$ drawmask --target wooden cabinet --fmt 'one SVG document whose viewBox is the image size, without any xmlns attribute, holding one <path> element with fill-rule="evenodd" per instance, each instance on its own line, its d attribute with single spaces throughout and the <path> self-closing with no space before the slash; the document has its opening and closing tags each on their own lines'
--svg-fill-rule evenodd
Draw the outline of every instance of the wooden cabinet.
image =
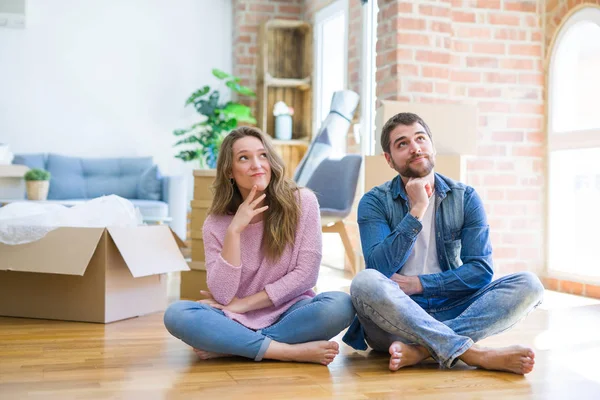
<svg viewBox="0 0 600 400">
<path fill-rule="evenodd" d="M 296 167 L 304 154 L 312 136 L 312 70 L 313 66 L 312 43 L 312 32 L 311 25 L 304 21 L 286 20 L 279 20 L 275 19 L 262 23 L 259 35 L 259 64 L 257 70 L 257 100 L 258 108 L 257 117 L 259 129 L 275 138 L 275 118 L 272 113 L 275 102 L 282 101 L 294 109 L 292 135 L 292 141 L 275 141 L 276 147 L 286 164 L 288 177 L 292 177 Z"/>
</svg>

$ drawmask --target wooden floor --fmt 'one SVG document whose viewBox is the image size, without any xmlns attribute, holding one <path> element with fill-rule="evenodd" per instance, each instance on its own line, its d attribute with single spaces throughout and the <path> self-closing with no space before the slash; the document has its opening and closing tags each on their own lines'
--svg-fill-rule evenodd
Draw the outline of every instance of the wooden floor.
<svg viewBox="0 0 600 400">
<path fill-rule="evenodd" d="M 470 399 L 600 399 L 600 304 L 594 301 L 548 291 L 545 304 L 507 333 L 481 342 L 491 346 L 518 343 L 533 346 L 536 351 L 536 367 L 532 373 L 524 377 L 512 374 L 471 369 L 463 364 L 452 370 L 440 370 L 433 362 L 392 373 L 387 370 L 388 358 L 384 355 L 356 352 L 343 344 L 340 356 L 329 366 L 264 361 L 259 363 L 240 359 L 199 361 L 187 346 L 169 335 L 162 325 L 162 314 L 156 314 L 106 325 L 11 318 L 0 318 L 0 399 L 176 399 L 180 398 L 215 399 Z"/>
</svg>

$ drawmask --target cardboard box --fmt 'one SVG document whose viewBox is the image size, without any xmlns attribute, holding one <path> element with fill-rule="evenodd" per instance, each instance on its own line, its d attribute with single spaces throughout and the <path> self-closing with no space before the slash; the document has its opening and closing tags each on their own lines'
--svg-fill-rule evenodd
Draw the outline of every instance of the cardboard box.
<svg viewBox="0 0 600 400">
<path fill-rule="evenodd" d="M 438 154 L 451 154 L 474 155 L 477 149 L 477 109 L 476 105 L 460 104 L 411 103 L 396 101 L 382 101 L 380 107 L 376 110 L 375 154 L 382 154 L 380 139 L 383 126 L 388 119 L 401 112 L 411 112 L 420 116 L 428 125 L 432 133 L 433 141 Z"/>
<path fill-rule="evenodd" d="M 167 304 L 166 272 L 185 271 L 189 269 L 178 247 L 169 227 L 160 225 L 122 228 L 77 228 L 61 227 L 50 232 L 40 240 L 22 245 L 7 245 L 0 243 L 0 315 L 7 316 L 107 323 L 163 310 Z"/>
<path fill-rule="evenodd" d="M 200 295 L 200 290 L 208 290 L 206 279 L 207 279 L 206 270 L 204 262 L 193 262 L 188 263 L 190 270 L 181 272 L 180 293 L 180 298 L 183 299 L 197 300 L 202 298 Z"/>
</svg>

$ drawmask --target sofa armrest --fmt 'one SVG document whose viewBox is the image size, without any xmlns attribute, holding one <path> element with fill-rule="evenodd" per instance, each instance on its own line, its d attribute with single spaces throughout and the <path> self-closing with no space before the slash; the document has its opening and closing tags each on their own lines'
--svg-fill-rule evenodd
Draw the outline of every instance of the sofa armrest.
<svg viewBox="0 0 600 400">
<path fill-rule="evenodd" d="M 187 229 L 187 188 L 184 176 L 180 175 L 178 176 L 167 176 L 163 177 L 162 188 L 162 200 L 168 204 L 169 210 L 169 216 L 172 220 L 169 224 L 172 229 L 179 237 L 182 241 L 186 241 Z"/>
</svg>

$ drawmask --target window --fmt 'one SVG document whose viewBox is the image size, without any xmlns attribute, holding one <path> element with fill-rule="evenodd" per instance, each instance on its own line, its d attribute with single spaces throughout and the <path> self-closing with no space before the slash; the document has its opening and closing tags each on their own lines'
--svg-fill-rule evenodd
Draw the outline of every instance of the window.
<svg viewBox="0 0 600 400">
<path fill-rule="evenodd" d="M 548 144 L 549 156 L 549 182 L 548 267 L 550 271 L 587 278 L 600 278 L 600 267 L 594 250 L 597 244 L 596 231 L 600 225 L 600 110 L 597 102 L 600 87 L 600 8 L 587 7 L 573 14 L 561 29 L 556 39 L 550 65 Z"/>
<path fill-rule="evenodd" d="M 317 133 L 323 121 L 329 113 L 332 96 L 335 91 L 346 89 L 347 76 L 347 47 L 348 5 L 347 0 L 338 0 L 316 13 L 315 20 L 315 50 L 316 54 L 315 77 L 315 107 L 313 132 Z"/>
</svg>

